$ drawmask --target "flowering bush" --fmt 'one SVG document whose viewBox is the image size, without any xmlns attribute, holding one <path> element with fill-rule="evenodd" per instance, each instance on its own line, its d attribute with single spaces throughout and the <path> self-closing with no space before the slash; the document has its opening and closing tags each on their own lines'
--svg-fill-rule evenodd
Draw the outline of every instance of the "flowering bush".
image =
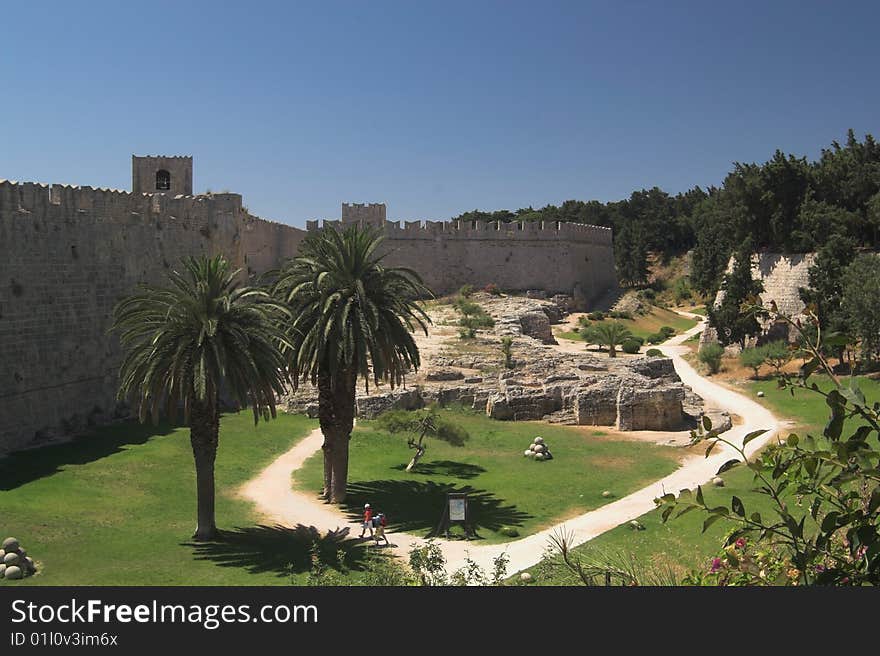
<svg viewBox="0 0 880 656">
<path fill-rule="evenodd" d="M 880 448 L 880 403 L 867 401 L 855 378 L 842 382 L 822 355 L 824 346 L 846 346 L 848 338 L 834 334 L 820 342 L 817 317 L 807 308 L 816 332 L 805 331 L 799 322 L 780 316 L 774 306 L 771 312 L 799 331 L 802 350 L 812 356 L 797 377 L 782 375 L 779 380 L 781 388 L 808 390 L 822 396 L 831 414 L 821 436 L 791 434 L 750 461 L 745 450 L 747 444 L 767 431 L 755 431 L 745 436 L 741 444 L 732 442 L 713 429 L 707 417 L 701 429 L 692 433 L 695 441 L 708 441 L 707 457 L 718 444 L 725 444 L 739 455 L 721 465 L 718 474 L 743 464 L 753 472 L 758 492 L 772 499 L 774 514 L 768 518 L 748 509 L 739 497 L 731 496 L 730 506 L 708 506 L 699 487 L 656 499 L 665 522 L 677 508 L 676 517 L 696 508 L 708 513 L 703 530 L 722 518 L 737 524 L 722 553 L 714 558 L 707 571 L 693 575 L 696 581 L 722 585 L 778 584 L 783 580 L 793 584 L 844 585 L 880 584 Z M 819 368 L 833 385 L 827 392 L 807 379 Z M 748 537 L 756 542 L 753 550 L 746 550 Z"/>
</svg>

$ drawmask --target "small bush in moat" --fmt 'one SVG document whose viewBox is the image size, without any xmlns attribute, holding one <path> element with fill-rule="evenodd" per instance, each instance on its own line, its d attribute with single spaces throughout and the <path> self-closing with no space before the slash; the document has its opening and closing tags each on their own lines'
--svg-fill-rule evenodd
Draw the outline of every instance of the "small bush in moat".
<svg viewBox="0 0 880 656">
<path fill-rule="evenodd" d="M 714 344 L 708 344 L 702 347 L 698 353 L 698 359 L 708 367 L 710 373 L 715 374 L 720 370 L 721 360 L 724 353 L 724 347 L 716 343 Z"/>
</svg>

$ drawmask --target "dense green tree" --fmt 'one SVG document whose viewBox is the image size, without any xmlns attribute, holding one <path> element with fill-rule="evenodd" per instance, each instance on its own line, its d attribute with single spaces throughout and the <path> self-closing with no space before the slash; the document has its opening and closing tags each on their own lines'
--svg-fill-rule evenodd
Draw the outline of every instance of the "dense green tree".
<svg viewBox="0 0 880 656">
<path fill-rule="evenodd" d="M 625 285 L 636 285 L 646 282 L 648 273 L 647 262 L 647 247 L 642 230 L 629 223 L 622 227 L 615 236 L 614 251 L 618 280 Z"/>
<path fill-rule="evenodd" d="M 190 430 L 190 440 L 195 461 L 197 498 L 197 527 L 192 539 L 206 541 L 216 538 L 214 468 L 219 439 L 220 392 L 242 407 L 252 406 L 255 421 L 275 415 L 275 397 L 285 391 L 285 363 L 280 349 L 287 341 L 279 325 L 287 310 L 262 290 L 238 285 L 239 270 L 232 270 L 222 256 L 184 259 L 182 272 L 171 271 L 168 287 L 143 286 L 141 291 L 120 301 L 114 309 L 113 331 L 118 332 L 125 355 L 121 364 L 119 398 L 135 400 L 141 422 L 150 416 L 155 422 L 163 412 L 173 421 L 180 409 Z"/>
<path fill-rule="evenodd" d="M 841 306 L 846 321 L 859 340 L 863 358 L 870 364 L 876 356 L 880 345 L 880 258 L 871 254 L 861 254 L 856 257 L 843 273 L 843 292 Z"/>
<path fill-rule="evenodd" d="M 731 272 L 725 275 L 721 287 L 723 296 L 719 305 L 708 307 L 709 325 L 716 329 L 719 341 L 725 345 L 737 343 L 744 349 L 747 338 L 759 334 L 760 326 L 754 313 L 745 307 L 752 303 L 759 303 L 759 295 L 763 290 L 762 281 L 752 278 L 751 267 L 752 245 L 747 241 L 736 254 Z"/>
<path fill-rule="evenodd" d="M 847 331 L 847 321 L 841 309 L 841 301 L 843 294 L 843 272 L 852 261 L 855 253 L 855 242 L 850 238 L 834 233 L 818 251 L 814 263 L 809 270 L 809 287 L 799 289 L 800 296 L 806 305 L 811 308 L 818 318 L 820 327 L 825 331 L 842 332 Z"/>
<path fill-rule="evenodd" d="M 346 497 L 349 445 L 355 412 L 355 386 L 358 378 L 372 382 L 389 381 L 392 387 L 401 383 L 407 372 L 418 369 L 421 363 L 418 349 L 411 333 L 417 329 L 427 332 L 429 318 L 418 301 L 431 295 L 417 274 L 410 269 L 385 267 L 378 251 L 382 238 L 376 232 L 352 226 L 340 232 L 330 228 L 309 234 L 300 247 L 300 255 L 284 264 L 274 288 L 274 294 L 289 305 L 291 317 L 288 327 L 289 342 L 288 357 L 292 381 L 308 380 L 319 389 L 318 416 L 324 439 L 324 487 L 322 495 L 330 502 L 339 503 Z"/>
</svg>

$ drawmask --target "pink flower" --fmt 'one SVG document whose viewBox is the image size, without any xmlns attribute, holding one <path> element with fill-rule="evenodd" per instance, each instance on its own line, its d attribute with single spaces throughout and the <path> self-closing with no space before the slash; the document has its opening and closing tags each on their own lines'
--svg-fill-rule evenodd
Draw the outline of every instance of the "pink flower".
<svg viewBox="0 0 880 656">
<path fill-rule="evenodd" d="M 712 561 L 710 573 L 714 573 L 721 569 L 722 565 L 722 560 L 716 556 Z"/>
<path fill-rule="evenodd" d="M 740 538 L 735 541 L 735 545 L 736 547 L 741 549 L 745 547 L 746 543 L 746 542 L 745 538 Z"/>
</svg>

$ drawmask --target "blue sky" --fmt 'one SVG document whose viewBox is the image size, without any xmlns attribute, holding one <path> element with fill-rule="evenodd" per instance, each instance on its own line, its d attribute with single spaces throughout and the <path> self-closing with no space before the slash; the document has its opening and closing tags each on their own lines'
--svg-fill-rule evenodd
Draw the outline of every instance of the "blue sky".
<svg viewBox="0 0 880 656">
<path fill-rule="evenodd" d="M 877 44 L 880 2 L 791 2 L 350 2 L 43 2 L 5 4 L 0 42 L 0 178 L 130 188 L 130 154 L 193 154 L 195 191 L 228 189 L 242 193 L 253 213 L 300 226 L 308 218 L 336 218 L 342 201 L 387 203 L 389 219 L 444 219 L 470 209 L 513 209 L 575 199 L 617 200 L 637 189 L 657 185 L 674 194 L 691 186 L 719 184 L 733 161 L 764 161 L 776 148 L 812 157 L 849 128 L 880 137 L 880 48 Z"/>
</svg>

